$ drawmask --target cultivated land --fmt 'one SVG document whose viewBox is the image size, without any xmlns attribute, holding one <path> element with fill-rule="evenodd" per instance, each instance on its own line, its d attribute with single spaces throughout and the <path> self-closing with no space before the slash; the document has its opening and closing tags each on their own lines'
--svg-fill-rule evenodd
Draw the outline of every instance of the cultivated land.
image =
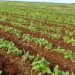
<svg viewBox="0 0 75 75">
<path fill-rule="evenodd" d="M 18 2 L 0 2 L 0 75 L 75 75 L 75 5 L 73 4 L 64 4 L 46 3 L 36 3 Z"/>
</svg>

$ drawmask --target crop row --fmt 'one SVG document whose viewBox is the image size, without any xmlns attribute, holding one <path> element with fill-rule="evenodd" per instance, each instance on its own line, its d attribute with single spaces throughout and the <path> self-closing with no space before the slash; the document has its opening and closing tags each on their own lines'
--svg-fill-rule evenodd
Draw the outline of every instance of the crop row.
<svg viewBox="0 0 75 75">
<path fill-rule="evenodd" d="M 0 24 L 0 28 L 5 30 L 6 31 L 7 31 L 14 34 L 20 38 L 22 38 L 23 41 L 33 42 L 37 44 L 41 47 L 51 51 L 55 51 L 59 52 L 63 54 L 65 58 L 70 59 L 74 62 L 75 58 L 74 60 L 75 54 L 75 53 L 73 53 L 70 49 L 69 51 L 62 48 L 61 47 L 61 46 L 54 47 L 52 43 L 50 43 L 46 40 L 42 38 L 35 38 L 31 35 L 27 34 L 23 34 L 22 31 L 20 31 L 11 27 L 6 26 L 8 27 L 4 26 L 1 26 Z M 56 44 L 56 43 L 55 42 L 55 44 Z"/>
<path fill-rule="evenodd" d="M 54 38 L 58 38 L 62 37 L 64 39 L 66 39 L 61 36 L 63 36 L 66 37 L 67 35 L 67 39 L 69 36 L 69 39 L 74 41 L 75 39 L 74 38 L 75 34 L 74 36 L 74 30 L 73 32 L 74 27 L 70 27 L 68 24 L 69 28 L 71 28 L 71 30 L 67 29 L 66 31 L 65 27 L 66 26 L 60 25 L 64 27 L 59 27 L 61 26 L 57 27 L 59 25 L 51 27 L 51 23 L 49 28 L 49 26 L 45 26 L 48 24 L 44 25 L 44 23 L 39 24 L 41 23 L 37 23 L 37 20 L 35 23 L 35 21 L 30 19 L 26 20 L 27 19 L 22 19 L 21 17 L 19 18 L 15 18 L 15 20 L 13 16 L 13 18 L 11 17 L 9 17 L 10 15 L 8 17 L 4 19 L 4 21 L 8 21 L 6 22 L 10 21 L 8 22 L 14 25 L 15 26 L 16 24 L 16 26 L 30 29 L 32 31 L 39 31 L 43 33 L 44 34 L 46 34 Z M 72 41 L 68 42 L 73 44 L 71 45 L 74 45 Z M 4 17 L 6 17 L 5 15 Z M 8 20 L 6 20 L 7 18 Z M 3 19 L 3 16 L 2 17 Z M 16 23 L 16 21 L 17 21 L 17 22 Z M 52 35 L 51 36 L 51 34 L 52 34 Z M 3 21 L 3 20 L 2 20 L 2 21 Z"/>
<path fill-rule="evenodd" d="M 29 30 L 33 31 L 33 32 L 36 31 L 37 32 L 37 31 L 40 31 L 42 34 L 46 34 L 49 35 L 49 37 L 52 37 L 52 38 L 57 38 L 57 39 L 60 38 L 61 39 L 62 38 L 66 43 L 71 43 L 74 46 L 75 45 L 75 42 L 74 41 L 75 41 L 75 39 L 73 37 L 74 36 L 74 32 L 72 33 L 72 32 L 68 34 L 66 30 L 66 36 L 62 37 L 63 34 L 60 34 L 60 29 L 57 31 L 57 30 L 54 30 L 54 28 L 51 29 L 51 28 L 49 28 L 45 26 L 42 26 L 40 25 L 40 26 L 39 25 L 33 25 L 32 23 L 30 26 L 28 26 L 28 27 L 25 25 L 22 26 L 22 24 L 18 23 L 15 22 L 15 23 L 11 21 L 9 22 L 12 23 L 13 26 L 17 26 L 18 27 L 28 28 Z M 69 36 L 70 38 L 69 39 L 67 35 L 71 35 Z M 55 33 L 56 31 L 57 33 Z M 24 26 L 26 26 L 24 27 Z M 54 30 L 54 31 L 53 30 Z M 67 36 L 67 37 L 66 36 Z M 66 38 L 65 38 L 66 37 Z"/>
<path fill-rule="evenodd" d="M 29 8 L 27 7 L 27 8 L 23 8 L 23 7 L 17 7 L 14 5 L 14 7 L 12 6 L 5 5 L 5 7 L 3 7 L 3 5 L 1 5 L 1 7 L 0 7 L 0 11 L 3 11 L 3 12 L 9 12 L 9 13 L 22 14 L 26 15 L 27 14 L 28 16 L 31 16 L 35 18 L 38 18 L 38 19 L 46 19 L 47 18 L 49 21 L 54 21 L 58 23 L 67 23 L 67 24 L 73 24 L 74 25 L 74 20 L 75 18 L 74 18 L 74 12 L 73 11 L 72 12 L 70 11 L 70 12 L 66 12 L 66 11 L 62 12 L 62 10 L 61 11 L 60 10 L 55 10 L 55 9 L 45 10 L 43 11 L 43 9 L 39 9 L 39 8 L 35 9 L 33 8 L 32 7 L 30 8 L 30 7 Z M 42 11 L 43 11 L 43 12 Z"/>
<path fill-rule="evenodd" d="M 61 40 L 54 40 L 53 38 L 48 37 L 47 35 L 42 35 L 39 32 L 37 33 L 31 32 L 31 31 L 25 28 L 19 28 L 19 27 L 12 26 L 13 25 L 5 22 L 0 22 L 0 24 L 5 26 L 9 26 L 10 27 L 16 28 L 16 29 L 21 30 L 23 33 L 25 33 L 25 34 L 30 34 L 30 35 L 33 35 L 34 37 L 40 37 L 45 39 L 48 40 L 49 42 L 52 42 L 54 44 L 54 42 L 57 43 L 56 45 L 58 45 L 59 46 L 60 45 L 62 47 L 66 49 L 71 49 L 71 50 L 74 50 L 75 48 L 74 46 L 71 46 L 71 44 L 67 44 L 67 43 L 63 42 L 66 41 L 66 39 L 64 39 L 64 41 Z M 54 42 L 52 42 L 54 40 Z M 74 42 L 74 41 L 71 41 Z M 67 40 L 68 41 L 68 40 Z M 58 42 L 58 43 L 57 43 Z M 66 47 L 67 46 L 67 47 Z"/>
<path fill-rule="evenodd" d="M 13 63 L 13 64 L 10 69 L 8 67 L 6 70 L 2 68 L 1 67 L 2 67 L 6 68 L 2 65 L 4 63 L 6 66 L 7 68 L 8 66 L 8 62 L 7 65 L 3 62 L 0 61 L 0 68 L 0 74 L 4 74 L 8 71 L 9 72 L 8 69 L 10 70 L 11 68 L 12 72 L 13 72 L 11 75 L 15 75 L 13 73 L 15 73 L 16 74 L 14 70 L 13 69 L 14 64 L 13 61 L 15 61 L 16 67 L 18 71 L 18 66 L 21 71 L 21 73 L 20 75 L 24 73 L 24 75 L 37 75 L 39 72 L 39 74 L 54 75 L 74 75 L 75 73 L 75 24 L 74 22 L 75 18 L 74 9 L 71 9 L 69 4 L 69 7 L 68 5 L 60 6 L 60 3 L 59 5 L 55 7 L 56 6 L 49 7 L 50 5 L 49 6 L 48 4 L 48 8 L 43 5 L 43 7 L 39 5 L 34 5 L 34 3 L 30 4 L 29 3 L 26 5 L 22 3 L 22 5 L 17 3 L 18 2 L 14 3 L 13 2 L 9 4 L 9 2 L 6 2 L 2 3 L 1 1 L 0 6 L 0 48 L 1 52 L 0 53 L 3 51 L 5 51 L 6 54 L 3 56 L 7 55 L 12 57 L 11 59 L 10 59 L 6 57 L 9 61 L 9 63 Z M 12 60 L 12 58 L 14 58 L 18 60 L 20 61 Z M 2 58 L 0 57 L 2 59 L 4 58 L 5 62 L 6 61 L 4 57 Z M 71 6 L 71 7 L 75 8 L 75 7 Z M 19 64 L 17 67 L 17 63 Z M 10 75 L 10 74 L 11 73 L 7 73 L 9 74 Z M 71 10 L 73 11 L 68 11 Z M 62 11 L 63 9 L 63 13 Z M 29 67 L 29 71 L 28 69 Z M 38 73 L 36 73 L 37 71 Z M 60 8 L 62 9 L 59 9 Z M 10 67 L 10 64 L 9 65 Z M 26 74 L 27 73 L 29 74 Z"/>
<path fill-rule="evenodd" d="M 57 26 L 62 27 L 63 27 L 72 31 L 74 30 L 74 26 L 73 25 L 69 25 L 65 24 L 66 25 L 62 24 L 64 25 L 58 24 L 54 24 L 54 21 L 53 23 L 48 21 L 49 20 L 43 20 L 32 18 L 31 18 L 26 15 L 24 16 L 20 15 L 22 16 L 15 14 L 17 15 L 13 14 L 12 14 L 4 12 L 4 14 L 1 14 L 3 18 L 4 15 L 6 18 L 7 14 L 9 18 L 10 17 L 10 19 L 7 20 L 9 20 L 12 19 L 14 22 L 14 20 L 20 23 L 21 22 L 22 24 L 22 20 L 24 23 L 24 20 L 28 20 L 38 24 L 42 23 L 41 24 L 50 26 L 51 27 L 55 27 L 53 26 L 59 27 Z M 16 18 L 14 19 L 12 18 Z"/>
<path fill-rule="evenodd" d="M 14 43 L 19 49 L 23 49 L 24 50 L 25 49 L 25 51 L 29 51 L 32 54 L 36 55 L 36 54 L 39 54 L 40 56 L 44 57 L 46 60 L 49 61 L 51 64 L 50 66 L 54 66 L 54 63 L 56 65 L 58 64 L 61 69 L 63 69 L 63 70 L 74 71 L 74 63 L 69 60 L 66 59 L 64 59 L 63 55 L 59 54 L 59 53 L 53 51 L 53 52 L 50 51 L 50 52 L 49 51 L 44 51 L 42 49 L 38 47 L 33 44 L 30 43 L 24 42 L 19 39 L 20 39 L 13 35 L 14 34 L 9 33 L 2 30 L 0 30 L 0 35 L 1 35 L 1 37 L 4 37 L 5 39 L 14 42 Z M 65 64 L 66 63 L 66 64 Z M 52 65 L 53 64 L 53 65 Z"/>
<path fill-rule="evenodd" d="M 51 73 L 51 68 L 49 69 L 48 65 L 50 64 L 43 58 L 41 58 L 38 56 L 34 58 L 34 56 L 32 56 L 28 53 L 30 52 L 24 53 L 24 55 L 23 55 L 21 50 L 20 50 L 15 46 L 13 42 L 10 42 L 4 39 L 0 39 L 0 47 L 2 47 L 2 49 L 0 49 L 1 53 L 0 51 L 0 59 L 3 61 L 0 61 L 0 74 L 6 74 L 4 75 L 9 74 L 11 75 L 16 74 L 16 75 L 19 74 L 21 75 L 21 73 L 24 74 L 28 73 L 29 74 L 34 74 L 35 73 L 36 75 L 36 72 L 32 70 L 35 70 L 41 72 L 41 74 L 44 73 L 42 74 L 47 73 L 51 75 L 52 74 L 56 74 L 57 72 L 58 75 L 62 74 L 60 75 L 64 75 L 68 73 L 68 75 L 69 75 L 69 72 L 66 72 L 58 70 L 58 66 L 57 65 Z M 32 60 L 32 67 L 30 73 L 28 69 L 28 72 L 26 69 L 25 71 L 26 66 L 28 66 L 29 65 Z M 14 55 L 17 54 L 18 55 L 16 60 L 15 58 L 13 59 L 13 53 Z M 11 57 L 7 54 L 11 54 L 12 52 L 12 57 Z M 12 72 L 8 69 L 12 69 L 13 71 Z M 23 72 L 22 69 L 23 69 L 25 70 Z M 9 67 L 7 66 L 11 66 L 11 68 Z M 3 64 L 6 66 L 1 65 Z M 21 58 L 22 59 L 19 58 L 20 56 Z M 39 67 L 40 68 L 37 67 L 38 65 Z M 28 61 L 26 60 L 29 59 Z M 5 53 L 4 51 L 5 49 Z M 20 55 L 19 53 L 20 51 Z M 13 61 L 13 64 L 12 62 Z"/>
</svg>

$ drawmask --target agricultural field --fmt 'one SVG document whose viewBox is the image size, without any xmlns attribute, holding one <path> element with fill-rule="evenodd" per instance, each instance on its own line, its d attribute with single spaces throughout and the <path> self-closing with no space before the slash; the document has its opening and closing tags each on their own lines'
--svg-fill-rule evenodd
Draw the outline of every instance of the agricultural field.
<svg viewBox="0 0 75 75">
<path fill-rule="evenodd" d="M 75 75 L 75 5 L 73 4 L 64 4 L 56 3 L 58 4 L 52 3 L 39 3 L 17 2 L 0 2 L 0 75 Z"/>
</svg>

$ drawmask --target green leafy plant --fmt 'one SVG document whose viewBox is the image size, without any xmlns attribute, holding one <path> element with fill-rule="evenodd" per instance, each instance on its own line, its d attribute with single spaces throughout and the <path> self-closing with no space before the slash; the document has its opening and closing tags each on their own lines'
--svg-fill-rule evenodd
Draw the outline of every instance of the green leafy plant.
<svg viewBox="0 0 75 75">
<path fill-rule="evenodd" d="M 9 54 L 17 55 L 21 55 L 22 54 L 22 50 L 20 50 L 15 46 L 13 42 L 10 42 L 4 39 L 0 39 L 0 48 L 2 48 Z"/>
<path fill-rule="evenodd" d="M 63 40 L 64 38 L 64 42 L 69 43 L 71 43 L 73 47 L 74 45 L 75 47 L 75 39 L 73 38 L 64 37 Z"/>
<path fill-rule="evenodd" d="M 53 71 L 52 75 L 59 75 L 58 65 L 56 65 Z"/>
<path fill-rule="evenodd" d="M 43 58 L 40 58 L 38 55 L 37 58 L 36 57 L 32 63 L 32 70 L 34 70 L 44 73 L 42 74 L 49 73 L 50 75 L 51 71 L 50 68 L 48 66 L 49 63 Z"/>
<path fill-rule="evenodd" d="M 33 57 L 29 52 L 26 52 L 22 57 L 22 61 L 25 62 L 28 58 L 30 60 L 34 59 L 34 55 Z"/>
<path fill-rule="evenodd" d="M 74 75 L 73 71 L 72 74 L 71 74 L 67 71 L 68 72 L 61 71 L 60 72 L 59 67 L 60 66 L 56 65 L 53 71 L 52 75 L 70 75 Z"/>
</svg>

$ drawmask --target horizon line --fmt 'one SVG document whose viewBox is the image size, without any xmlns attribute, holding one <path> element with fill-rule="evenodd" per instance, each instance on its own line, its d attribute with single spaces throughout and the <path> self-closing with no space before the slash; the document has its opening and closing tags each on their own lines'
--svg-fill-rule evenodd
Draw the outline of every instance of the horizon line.
<svg viewBox="0 0 75 75">
<path fill-rule="evenodd" d="M 4 0 L 4 1 L 3 0 L 0 2 L 32 2 L 35 3 L 33 2 L 40 3 L 56 3 L 67 4 L 73 4 L 75 2 L 70 3 L 60 2 L 47 2 L 43 1 L 45 2 L 41 1 L 19 1 L 21 0 L 15 1 L 12 0 L 8 1 Z"/>
</svg>

